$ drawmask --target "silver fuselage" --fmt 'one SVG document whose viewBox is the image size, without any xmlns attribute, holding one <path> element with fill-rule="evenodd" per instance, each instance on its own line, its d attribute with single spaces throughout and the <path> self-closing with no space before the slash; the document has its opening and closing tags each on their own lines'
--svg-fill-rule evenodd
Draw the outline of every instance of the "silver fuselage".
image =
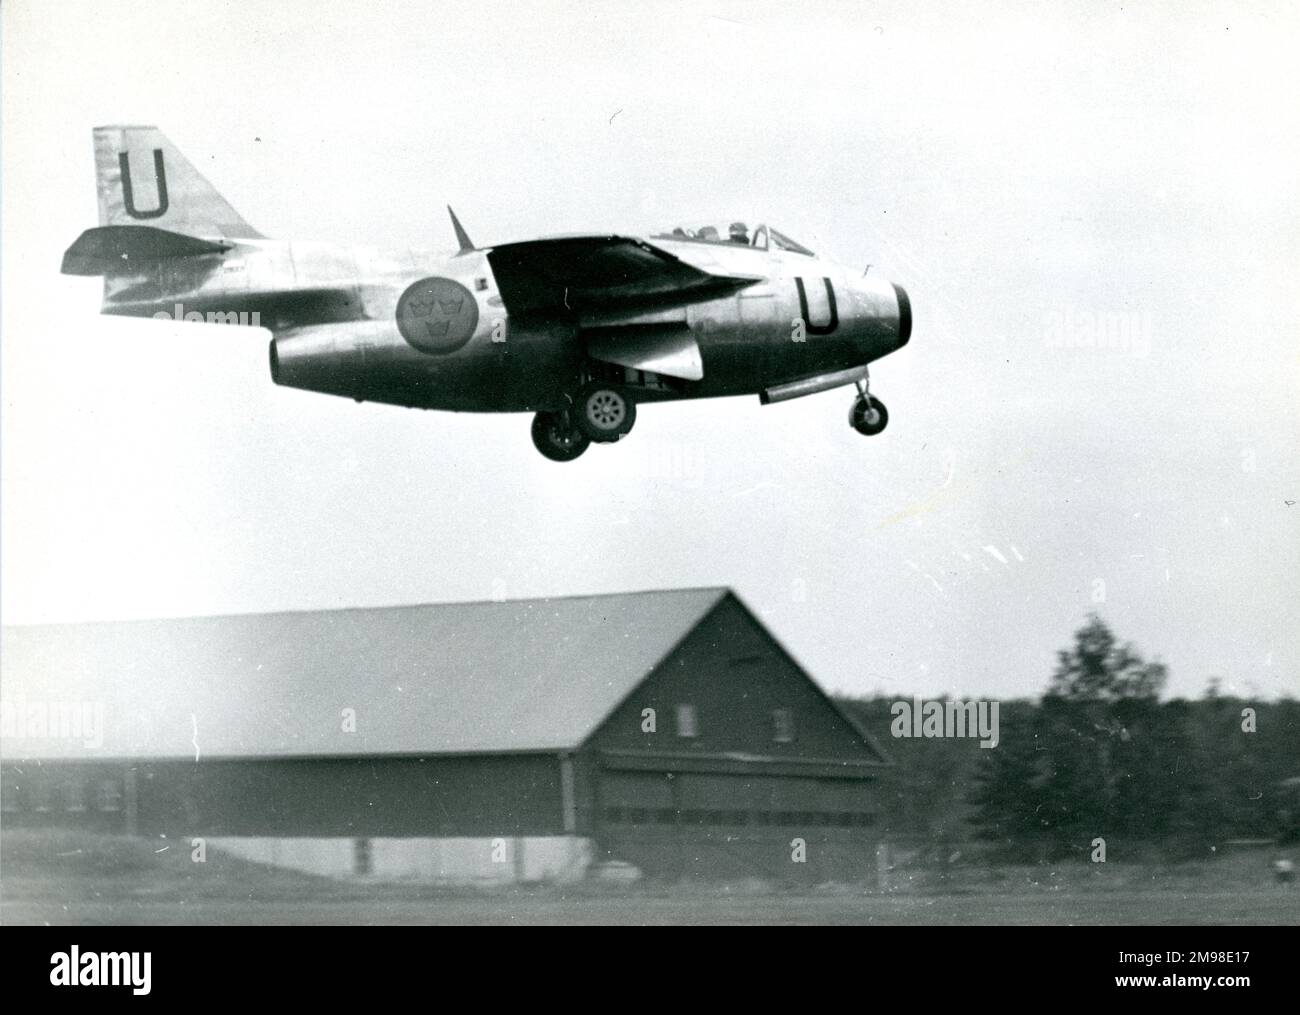
<svg viewBox="0 0 1300 1015">
<path fill-rule="evenodd" d="M 875 273 L 859 273 L 818 257 L 787 251 L 655 237 L 654 246 L 705 272 L 754 279 L 742 288 L 715 297 L 676 302 L 624 300 L 618 305 L 511 314 L 509 296 L 499 289 L 491 248 L 450 255 L 418 250 L 385 251 L 308 242 L 222 239 L 222 252 L 148 262 L 106 278 L 104 313 L 174 318 L 178 313 L 237 315 L 272 330 L 271 373 L 277 384 L 352 398 L 420 408 L 492 412 L 555 410 L 581 381 L 590 362 L 589 335 L 652 325 L 687 329 L 697 344 L 704 371 L 699 379 L 629 376 L 641 401 L 751 394 L 785 382 L 865 365 L 906 344 L 912 323 L 905 293 Z M 452 352 L 431 352 L 409 343 L 397 325 L 398 300 L 409 285 L 429 277 L 455 281 L 477 301 L 477 322 L 467 341 Z"/>
</svg>

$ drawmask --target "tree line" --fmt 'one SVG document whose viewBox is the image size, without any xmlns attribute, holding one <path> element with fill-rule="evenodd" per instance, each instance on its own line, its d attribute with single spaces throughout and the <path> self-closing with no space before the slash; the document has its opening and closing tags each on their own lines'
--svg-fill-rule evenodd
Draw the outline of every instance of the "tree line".
<svg viewBox="0 0 1300 1015">
<path fill-rule="evenodd" d="M 1199 700 L 1160 699 L 1168 673 L 1161 663 L 1144 660 L 1132 645 L 1120 642 L 1101 618 L 1094 615 L 1076 632 L 1071 647 L 1060 652 L 1049 684 L 1039 700 L 1000 701 L 998 747 L 982 750 L 975 738 L 891 738 L 892 697 L 848 698 L 840 702 L 895 763 L 879 779 L 881 835 L 928 845 L 935 854 L 950 855 L 977 843 L 996 858 L 1040 861 L 1089 856 L 1095 838 L 1105 838 L 1110 857 L 1207 857 L 1230 840 L 1300 841 L 1300 700 L 1258 701 L 1222 694 L 1216 681 Z"/>
</svg>

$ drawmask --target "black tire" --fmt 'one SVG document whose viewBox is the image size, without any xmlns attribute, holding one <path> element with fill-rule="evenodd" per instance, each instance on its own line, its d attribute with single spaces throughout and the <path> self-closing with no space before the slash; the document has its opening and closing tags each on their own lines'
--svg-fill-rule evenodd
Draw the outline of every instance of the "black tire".
<svg viewBox="0 0 1300 1015">
<path fill-rule="evenodd" d="M 631 431 L 636 419 L 636 405 L 625 390 L 611 385 L 592 382 L 582 387 L 575 397 L 572 412 L 577 427 L 592 441 L 604 443 L 617 441 Z"/>
<path fill-rule="evenodd" d="M 538 412 L 532 423 L 532 439 L 540 454 L 553 461 L 562 462 L 572 461 L 584 453 L 590 445 L 590 440 L 585 434 L 574 427 L 564 413 L 548 412 Z"/>
<path fill-rule="evenodd" d="M 858 433 L 869 436 L 878 434 L 886 428 L 888 421 L 888 412 L 883 402 L 873 396 L 868 400 L 859 394 L 852 405 L 849 418 L 850 424 Z"/>
</svg>

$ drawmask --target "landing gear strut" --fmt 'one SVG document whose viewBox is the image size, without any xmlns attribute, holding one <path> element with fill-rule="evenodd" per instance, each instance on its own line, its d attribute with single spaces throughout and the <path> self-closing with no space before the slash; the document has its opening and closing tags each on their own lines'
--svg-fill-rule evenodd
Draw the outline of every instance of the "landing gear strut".
<svg viewBox="0 0 1300 1015">
<path fill-rule="evenodd" d="M 850 409 L 849 418 L 850 425 L 859 433 L 868 436 L 877 434 L 884 430 L 888 422 L 888 413 L 884 403 L 869 394 L 869 372 L 862 381 L 857 382 L 858 394 Z"/>
<path fill-rule="evenodd" d="M 570 412 L 544 412 L 536 413 L 532 426 L 532 439 L 538 450 L 548 459 L 559 462 L 572 461 L 584 453 L 590 444 L 590 439 L 571 422 Z"/>
<path fill-rule="evenodd" d="M 580 388 L 568 408 L 558 412 L 544 411 L 537 413 L 532 425 L 532 435 L 535 446 L 546 457 L 555 461 L 571 461 L 582 455 L 593 442 L 608 443 L 617 441 L 631 430 L 636 418 L 636 406 L 629 393 L 623 388 L 592 380 Z"/>
</svg>

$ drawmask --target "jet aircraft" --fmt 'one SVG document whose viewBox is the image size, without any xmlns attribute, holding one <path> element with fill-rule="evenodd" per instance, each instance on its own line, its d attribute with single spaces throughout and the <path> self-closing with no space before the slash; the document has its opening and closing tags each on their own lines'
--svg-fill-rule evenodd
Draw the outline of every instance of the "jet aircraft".
<svg viewBox="0 0 1300 1015">
<path fill-rule="evenodd" d="M 593 443 L 614 443 L 631 432 L 641 403 L 755 394 L 766 404 L 855 384 L 848 422 L 862 435 L 878 434 L 889 420 L 885 405 L 869 390 L 869 364 L 908 343 L 913 322 L 908 294 L 878 273 L 836 265 L 767 224 L 683 225 L 647 235 L 576 234 L 476 246 L 449 207 L 457 251 L 385 250 L 266 238 L 249 226 L 155 126 L 113 126 L 93 130 L 100 225 L 85 231 L 63 256 L 63 273 L 104 277 L 103 314 L 257 325 L 270 329 L 270 377 L 279 385 L 399 406 L 457 411 L 533 413 L 532 438 L 540 453 L 557 462 L 575 459 Z"/>
</svg>

